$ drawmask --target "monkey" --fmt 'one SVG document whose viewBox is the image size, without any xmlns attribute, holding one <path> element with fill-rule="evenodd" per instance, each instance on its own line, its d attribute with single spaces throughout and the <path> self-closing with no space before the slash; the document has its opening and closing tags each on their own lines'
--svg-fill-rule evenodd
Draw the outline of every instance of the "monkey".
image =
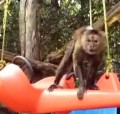
<svg viewBox="0 0 120 114">
<path fill-rule="evenodd" d="M 75 76 L 78 76 L 79 82 L 80 83 L 78 92 L 77 94 L 78 98 L 83 98 L 83 93 L 85 92 L 86 88 L 88 89 L 97 90 L 99 89 L 97 85 L 95 84 L 95 80 L 97 72 L 98 67 L 101 65 L 103 59 L 104 53 L 105 55 L 106 44 L 106 40 L 105 33 L 102 31 L 91 28 L 87 27 L 89 28 L 82 28 L 83 31 L 81 31 L 80 29 L 75 32 L 73 36 L 76 41 L 73 54 L 73 65 Z M 83 76 L 83 67 L 84 61 L 86 61 L 88 62 L 87 67 L 88 67 L 87 71 L 87 75 L 85 76 Z M 82 33 L 81 35 L 80 30 Z M 83 81 L 85 80 L 86 82 Z"/>
<path fill-rule="evenodd" d="M 93 28 L 89 26 L 83 26 L 75 31 L 73 34 L 72 38 L 73 42 L 67 48 L 64 56 L 56 72 L 56 76 L 54 82 L 54 84 L 50 85 L 51 86 L 47 89 L 50 91 L 52 91 L 56 88 L 60 86 L 58 85 L 63 75 L 67 72 L 68 74 L 73 71 L 75 77 L 78 77 L 79 83 L 79 85 L 77 95 L 78 99 L 82 99 L 85 91 L 87 89 L 98 90 L 99 88 L 96 84 L 95 82 L 97 71 L 103 60 L 104 54 L 105 56 L 106 44 L 106 39 L 105 34 L 104 32 Z M 83 67 L 86 62 L 87 64 L 87 74 L 85 75 L 83 71 L 84 71 L 85 68 Z M 68 71 L 67 69 L 68 67 Z"/>
<path fill-rule="evenodd" d="M 12 63 L 16 64 L 14 63 L 18 62 L 15 60 L 20 59 L 24 62 L 23 64 L 19 66 L 24 72 L 26 75 L 26 77 L 27 75 L 30 81 L 31 84 L 33 82 L 34 72 L 34 71 L 31 64 L 30 64 L 29 60 L 22 56 L 15 56 L 12 61 Z"/>
</svg>

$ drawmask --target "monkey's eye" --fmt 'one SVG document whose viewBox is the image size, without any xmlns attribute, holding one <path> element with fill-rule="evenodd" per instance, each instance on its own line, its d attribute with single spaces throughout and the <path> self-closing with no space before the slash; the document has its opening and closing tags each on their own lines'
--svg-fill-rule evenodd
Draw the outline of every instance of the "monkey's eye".
<svg viewBox="0 0 120 114">
<path fill-rule="evenodd" d="M 90 42 L 90 39 L 89 39 L 86 41 Z"/>
<path fill-rule="evenodd" d="M 99 41 L 96 40 L 93 42 L 97 43 Z"/>
</svg>

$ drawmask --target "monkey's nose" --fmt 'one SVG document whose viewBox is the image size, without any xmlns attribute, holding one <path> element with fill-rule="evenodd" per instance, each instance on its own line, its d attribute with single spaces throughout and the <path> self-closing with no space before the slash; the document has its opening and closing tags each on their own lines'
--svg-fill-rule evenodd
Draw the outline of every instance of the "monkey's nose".
<svg viewBox="0 0 120 114">
<path fill-rule="evenodd" d="M 91 45 L 90 48 L 92 50 L 96 47 L 93 45 Z"/>
</svg>

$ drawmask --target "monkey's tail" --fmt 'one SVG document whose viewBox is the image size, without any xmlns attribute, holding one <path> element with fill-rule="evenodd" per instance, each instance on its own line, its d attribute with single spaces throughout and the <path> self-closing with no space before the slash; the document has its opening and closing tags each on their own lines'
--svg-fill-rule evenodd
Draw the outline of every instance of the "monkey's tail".
<svg viewBox="0 0 120 114">
<path fill-rule="evenodd" d="M 28 68 L 29 77 L 28 78 L 30 79 L 30 83 L 32 83 L 34 75 L 34 71 L 32 67 L 32 66 L 28 60 L 29 59 L 24 58 L 26 57 L 21 56 L 17 56 L 13 58 L 12 63 L 16 63 L 15 62 L 16 59 L 20 59 L 24 61 L 24 62 L 21 66 L 20 64 L 20 68 L 25 67 L 27 68 Z M 26 65 L 27 66 L 25 66 L 25 65 Z M 25 68 L 23 68 L 23 69 L 24 69 Z"/>
</svg>

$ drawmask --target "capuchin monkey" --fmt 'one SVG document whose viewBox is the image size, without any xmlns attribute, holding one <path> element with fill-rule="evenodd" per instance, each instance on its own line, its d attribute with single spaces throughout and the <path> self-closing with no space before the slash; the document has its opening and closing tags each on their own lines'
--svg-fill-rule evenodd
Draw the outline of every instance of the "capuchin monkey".
<svg viewBox="0 0 120 114">
<path fill-rule="evenodd" d="M 103 58 L 105 54 L 106 46 L 106 39 L 105 34 L 104 32 L 93 28 L 89 26 L 85 26 L 76 30 L 73 34 L 73 39 L 71 43 L 72 44 L 69 44 L 67 48 L 64 56 L 56 72 L 56 77 L 53 84 L 48 88 L 49 91 L 53 91 L 54 89 L 59 87 L 59 85 L 58 85 L 62 77 L 66 72 L 69 78 L 70 73 L 73 71 L 75 77 L 78 77 L 79 83 L 79 88 L 77 93 L 77 97 L 80 99 L 82 99 L 84 95 L 85 90 L 88 89 L 97 90 L 99 89 L 95 82 L 96 78 L 97 72 L 98 67 L 101 65 Z M 86 76 L 84 72 L 85 70 L 85 64 L 87 64 L 87 73 Z"/>
</svg>

